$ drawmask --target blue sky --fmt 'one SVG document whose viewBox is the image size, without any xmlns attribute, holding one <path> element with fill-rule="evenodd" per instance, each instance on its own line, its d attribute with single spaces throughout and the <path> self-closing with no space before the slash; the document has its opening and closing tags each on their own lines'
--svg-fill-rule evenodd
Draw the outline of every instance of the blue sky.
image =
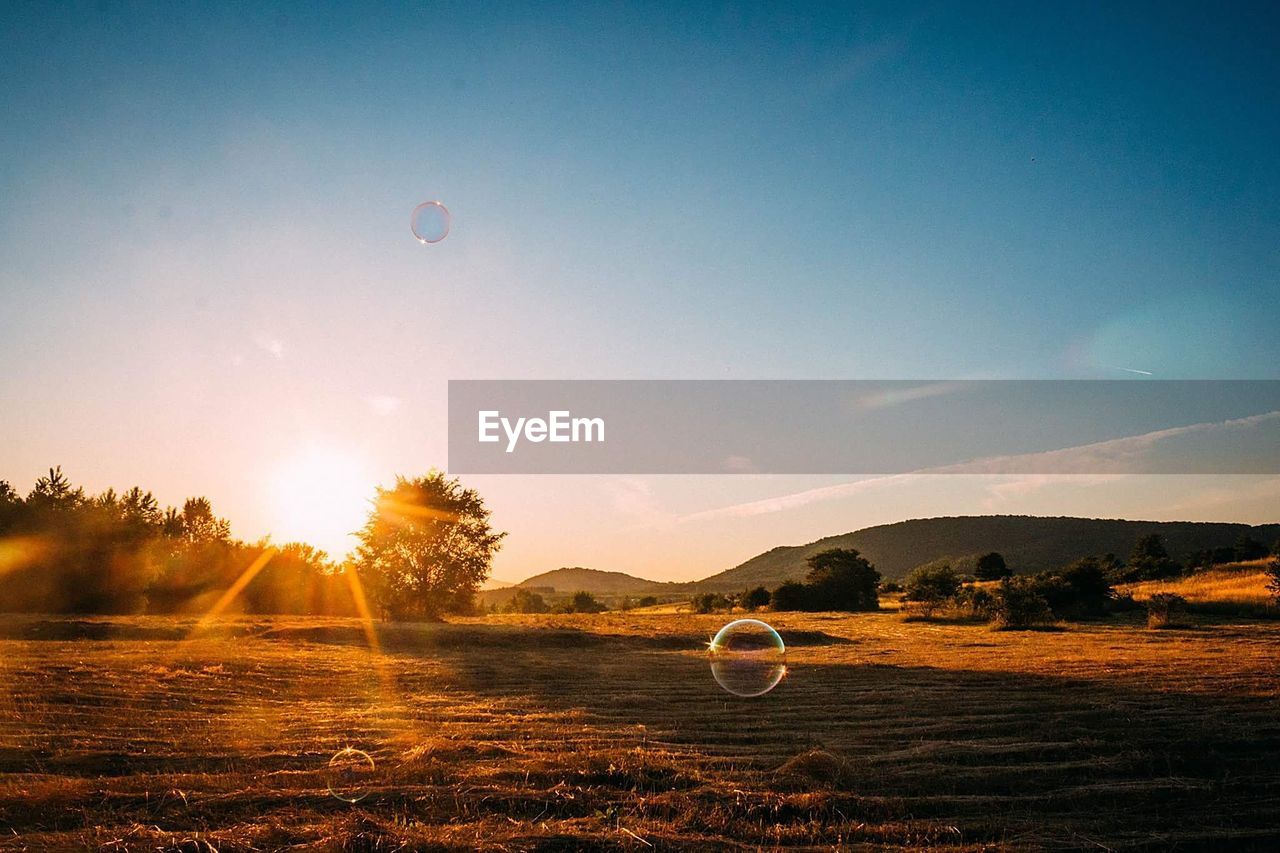
<svg viewBox="0 0 1280 853">
<path fill-rule="evenodd" d="M 273 527 L 254 477 L 308 442 L 362 454 L 374 479 L 443 463 L 447 378 L 804 378 L 1123 377 L 1125 367 L 1167 378 L 1280 378 L 1280 168 L 1280 14 L 1260 4 L 1150 4 L 1111 10 L 1088 4 L 729 6 L 401 6 L 175 7 L 107 2 L 10 8 L 0 23 L 0 373 L 2 474 L 25 488 L 42 467 L 59 462 L 96 488 L 136 481 L 174 491 L 207 490 L 246 534 Z M 450 205 L 454 231 L 436 247 L 412 242 L 407 214 L 430 197 Z M 657 488 L 710 501 L 754 497 L 759 484 Z M 497 503 L 538 484 L 490 483 Z M 584 490 L 574 485 L 548 499 L 569 512 Z M 519 500 L 509 499 L 509 527 L 520 528 Z"/>
</svg>

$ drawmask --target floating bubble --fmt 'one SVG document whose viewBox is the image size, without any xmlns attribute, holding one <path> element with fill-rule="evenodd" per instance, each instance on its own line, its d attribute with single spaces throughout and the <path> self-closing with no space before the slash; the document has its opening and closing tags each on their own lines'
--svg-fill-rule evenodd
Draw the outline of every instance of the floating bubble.
<svg viewBox="0 0 1280 853">
<path fill-rule="evenodd" d="M 450 230 L 451 216 L 448 210 L 440 201 L 429 201 L 416 206 L 411 216 L 411 229 L 415 237 L 422 243 L 430 244 L 439 242 L 447 236 Z"/>
<path fill-rule="evenodd" d="M 369 786 L 375 771 L 375 763 L 372 757 L 360 750 L 348 747 L 341 750 L 332 757 L 328 764 L 326 776 L 328 791 L 333 797 L 348 803 L 355 803 L 364 799 L 369 793 Z"/>
<path fill-rule="evenodd" d="M 713 675 L 722 688 L 735 695 L 749 698 L 763 695 L 776 687 L 786 673 L 785 646 L 779 634 L 768 624 L 756 619 L 740 619 L 727 624 L 715 636 L 709 646 L 709 657 Z"/>
</svg>

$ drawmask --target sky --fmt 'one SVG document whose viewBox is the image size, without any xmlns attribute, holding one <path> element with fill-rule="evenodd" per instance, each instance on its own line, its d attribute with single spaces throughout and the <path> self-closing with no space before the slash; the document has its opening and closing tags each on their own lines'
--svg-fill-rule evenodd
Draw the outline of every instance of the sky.
<svg viewBox="0 0 1280 853">
<path fill-rule="evenodd" d="M 446 381 L 467 378 L 1280 378 L 1280 86 L 1280 14 L 1263 4 L 1098 4 L 574 5 L 377 4 L 151 5 L 105 2 L 14 6 L 0 19 L 0 400 L 0 476 L 24 491 L 52 464 L 92 490 L 141 484 L 169 504 L 204 493 L 240 537 L 308 538 L 336 553 L 347 547 L 374 484 L 446 463 Z M 994 512 L 1275 522 L 1276 478 L 1028 478 L 947 475 L 850 483 L 851 477 L 470 477 L 509 534 L 494 573 L 511 580 L 565 564 L 673 579 L 707 576 L 771 547 L 909 517 Z M 409 211 L 429 198 L 444 201 L 454 216 L 448 238 L 424 247 L 409 234 Z"/>
</svg>

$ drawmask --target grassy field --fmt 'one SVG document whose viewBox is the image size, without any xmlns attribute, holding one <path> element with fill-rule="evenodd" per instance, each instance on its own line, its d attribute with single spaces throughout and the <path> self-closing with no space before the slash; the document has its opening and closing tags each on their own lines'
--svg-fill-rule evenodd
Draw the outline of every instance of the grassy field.
<svg viewBox="0 0 1280 853">
<path fill-rule="evenodd" d="M 0 849 L 60 850 L 739 849 L 876 845 L 965 849 L 1097 849 L 1280 845 L 1280 623 L 1204 619 L 1186 630 L 1148 631 L 1134 618 L 1037 632 L 994 632 L 982 626 L 906 623 L 894 612 L 855 616 L 780 614 L 770 617 L 788 644 L 789 675 L 774 692 L 755 700 L 722 692 L 709 673 L 704 644 L 726 617 L 634 614 L 486 618 L 446 625 L 380 626 L 375 654 L 358 622 L 282 618 L 229 620 L 197 639 L 185 639 L 193 623 L 157 618 L 63 620 L 3 617 L 0 632 Z M 369 752 L 377 764 L 357 805 L 335 799 L 326 789 L 326 763 L 347 745 Z"/>
</svg>

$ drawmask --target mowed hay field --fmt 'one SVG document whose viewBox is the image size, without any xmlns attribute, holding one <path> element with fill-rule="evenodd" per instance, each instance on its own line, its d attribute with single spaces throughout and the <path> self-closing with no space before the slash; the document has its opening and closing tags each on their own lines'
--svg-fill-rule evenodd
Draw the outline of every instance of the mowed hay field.
<svg viewBox="0 0 1280 853">
<path fill-rule="evenodd" d="M 60 850 L 739 849 L 875 845 L 964 849 L 1091 849 L 1280 846 L 1280 622 L 1205 621 L 1182 630 L 1146 630 L 1135 617 L 1050 631 L 994 632 L 983 626 L 903 622 L 897 613 L 861 615 L 768 615 L 788 644 L 789 676 L 768 696 L 744 700 L 722 692 L 709 673 L 704 644 L 727 617 L 676 615 L 493 617 L 441 625 L 379 625 L 377 654 L 357 621 L 282 618 L 229 620 L 203 636 L 184 640 L 193 624 L 162 618 L 0 620 L 0 849 Z M 378 762 L 363 801 L 353 805 L 328 795 L 324 766 L 346 745 L 365 750 Z"/>
</svg>

